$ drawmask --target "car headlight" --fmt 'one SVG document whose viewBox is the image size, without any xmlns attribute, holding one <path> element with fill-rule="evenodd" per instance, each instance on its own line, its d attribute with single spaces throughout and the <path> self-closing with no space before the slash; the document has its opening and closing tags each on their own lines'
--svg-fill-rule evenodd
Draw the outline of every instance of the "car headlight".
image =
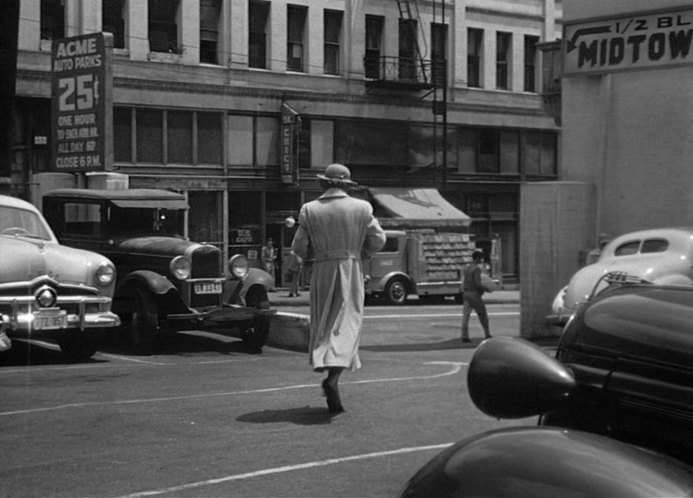
<svg viewBox="0 0 693 498">
<path fill-rule="evenodd" d="M 246 257 L 242 254 L 238 254 L 230 257 L 228 264 L 228 268 L 232 275 L 238 278 L 242 279 L 246 277 L 249 271 L 249 265 Z"/>
<path fill-rule="evenodd" d="M 95 275 L 96 281 L 99 285 L 103 286 L 107 286 L 113 283 L 116 275 L 116 271 L 113 265 L 109 264 L 102 264 L 97 270 Z"/>
<path fill-rule="evenodd" d="M 170 265 L 170 269 L 175 278 L 180 280 L 184 280 L 189 278 L 191 274 L 191 263 L 186 257 L 182 256 L 177 256 L 171 260 Z"/>
</svg>

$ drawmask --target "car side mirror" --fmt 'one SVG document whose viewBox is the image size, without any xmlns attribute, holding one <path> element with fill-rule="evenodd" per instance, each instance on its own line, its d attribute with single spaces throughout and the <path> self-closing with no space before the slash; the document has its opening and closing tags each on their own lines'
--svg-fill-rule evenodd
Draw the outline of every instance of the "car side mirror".
<svg viewBox="0 0 693 498">
<path fill-rule="evenodd" d="M 477 348 L 469 367 L 467 380 L 470 396 L 477 407 L 487 415 L 498 418 L 523 418 L 544 413 L 557 408 L 569 397 L 577 385 L 573 373 L 537 346 L 525 340 L 506 337 L 487 339 Z"/>
</svg>

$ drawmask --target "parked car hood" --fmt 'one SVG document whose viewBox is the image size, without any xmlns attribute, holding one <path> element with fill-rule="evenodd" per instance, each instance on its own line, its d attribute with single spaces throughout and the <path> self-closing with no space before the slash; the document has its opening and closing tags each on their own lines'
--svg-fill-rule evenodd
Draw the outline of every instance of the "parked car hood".
<svg viewBox="0 0 693 498">
<path fill-rule="evenodd" d="M 101 263 L 107 263 L 107 259 L 94 253 L 64 246 L 55 243 L 42 240 L 23 237 L 11 237 L 5 236 L 0 238 L 0 245 L 3 263 L 0 267 L 0 282 L 23 281 L 29 280 L 42 275 L 47 275 L 63 283 L 83 284 L 85 282 L 91 282 L 91 275 Z"/>
<path fill-rule="evenodd" d="M 145 254 L 151 254 L 159 256 L 174 256 L 184 254 L 192 246 L 201 244 L 180 238 L 156 236 L 142 236 L 119 240 L 114 243 L 119 250 L 126 252 Z"/>
<path fill-rule="evenodd" d="M 564 331 L 559 349 L 581 349 L 592 353 L 614 357 L 636 359 L 651 364 L 655 362 L 688 370 L 693 369 L 693 336 L 690 331 L 693 320 L 693 289 L 685 286 L 658 286 L 644 284 L 616 287 L 605 291 L 587 305 L 581 309 Z"/>
</svg>

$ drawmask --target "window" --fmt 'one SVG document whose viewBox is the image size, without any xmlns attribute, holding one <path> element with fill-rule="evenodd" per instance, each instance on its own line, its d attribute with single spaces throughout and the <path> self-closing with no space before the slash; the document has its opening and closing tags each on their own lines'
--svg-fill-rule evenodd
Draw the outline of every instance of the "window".
<svg viewBox="0 0 693 498">
<path fill-rule="evenodd" d="M 556 154 L 557 149 L 556 142 L 556 134 L 549 132 L 534 132 L 528 131 L 523 134 L 521 151 L 523 168 L 525 174 L 534 175 L 556 175 Z"/>
<path fill-rule="evenodd" d="M 398 166 L 407 164 L 408 154 L 406 140 L 402 139 L 408 135 L 408 126 L 407 122 L 364 120 L 344 120 L 335 122 L 335 161 L 346 164 L 363 165 L 377 165 Z"/>
<path fill-rule="evenodd" d="M 460 162 L 458 168 L 458 173 L 472 173 L 519 174 L 520 156 L 520 135 L 518 131 L 487 128 L 477 129 L 461 128 L 458 136 L 459 140 L 459 154 Z"/>
<path fill-rule="evenodd" d="M 483 47 L 483 30 L 471 28 L 468 31 L 468 49 L 467 62 L 468 66 L 467 71 L 467 83 L 469 87 L 481 87 L 481 64 L 482 60 L 481 56 Z"/>
<path fill-rule="evenodd" d="M 148 0 L 148 31 L 150 51 L 155 52 L 159 52 L 178 53 L 179 49 L 178 40 L 178 26 L 177 22 L 179 6 L 179 0 Z"/>
<path fill-rule="evenodd" d="M 400 79 L 409 80 L 417 80 L 416 66 L 417 46 L 417 37 L 418 25 L 416 20 L 408 19 L 399 19 L 399 75 Z"/>
<path fill-rule="evenodd" d="M 435 86 L 440 87 L 446 85 L 446 79 L 447 41 L 447 25 L 438 23 L 431 23 L 431 47 L 432 69 L 432 81 Z"/>
<path fill-rule="evenodd" d="M 228 164 L 232 166 L 249 167 L 256 167 L 279 166 L 280 121 L 278 117 L 263 116 L 229 115 L 227 128 L 229 149 L 229 155 Z"/>
<path fill-rule="evenodd" d="M 366 15 L 365 66 L 365 74 L 366 78 L 376 79 L 380 78 L 380 63 L 384 17 L 376 16 Z"/>
<path fill-rule="evenodd" d="M 218 113 L 199 112 L 197 115 L 197 164 L 205 164 L 222 165 L 222 152 L 223 148 L 222 139 L 222 114 Z"/>
<path fill-rule="evenodd" d="M 537 49 L 537 45 L 539 41 L 539 38 L 535 36 L 530 36 L 526 35 L 524 39 L 524 91 L 529 92 L 536 92 L 536 69 Z"/>
<path fill-rule="evenodd" d="M 190 208 L 188 211 L 188 216 L 189 236 L 191 240 L 210 243 L 223 248 L 222 209 L 222 196 L 220 192 L 210 191 L 188 191 L 188 201 Z"/>
<path fill-rule="evenodd" d="M 193 164 L 192 143 L 192 112 L 178 111 L 167 111 L 167 163 L 180 164 Z"/>
<path fill-rule="evenodd" d="M 519 174 L 520 160 L 520 133 L 515 131 L 504 130 L 500 132 L 500 172 L 507 174 Z"/>
<path fill-rule="evenodd" d="M 492 129 L 482 129 L 479 133 L 479 160 L 478 171 L 482 173 L 499 173 L 499 155 L 500 133 L 498 130 Z"/>
<path fill-rule="evenodd" d="M 116 108 L 113 109 L 113 118 L 114 124 L 113 128 L 114 138 L 114 159 L 118 162 L 132 162 L 132 110 L 128 108 Z"/>
<path fill-rule="evenodd" d="M 221 11 L 221 0 L 200 0 L 200 61 L 205 63 L 216 64 L 219 62 L 217 53 L 218 37 L 218 27 Z"/>
<path fill-rule="evenodd" d="M 334 162 L 334 122 L 330 120 L 324 120 L 310 119 L 310 166 L 322 169 L 327 164 Z"/>
<path fill-rule="evenodd" d="M 60 39 L 65 37 L 65 17 L 64 0 L 41 0 L 40 7 L 40 21 L 41 39 L 48 40 Z"/>
<path fill-rule="evenodd" d="M 124 4 L 125 0 L 103 0 L 102 13 L 102 19 L 103 31 L 112 33 L 114 37 L 114 48 L 125 48 L 125 25 Z"/>
<path fill-rule="evenodd" d="M 304 45 L 303 41 L 306 17 L 307 17 L 307 7 L 288 6 L 287 25 L 287 67 L 288 71 L 304 72 Z"/>
<path fill-rule="evenodd" d="M 137 162 L 163 163 L 163 112 L 159 110 L 150 110 L 138 109 L 136 112 L 136 140 Z"/>
<path fill-rule="evenodd" d="M 637 254 L 640 246 L 640 239 L 635 241 L 630 241 L 620 245 L 620 246 L 615 249 L 614 254 L 616 256 L 623 256 Z"/>
<path fill-rule="evenodd" d="M 496 88 L 506 90 L 510 88 L 509 83 L 510 64 L 512 55 L 512 36 L 510 33 L 500 32 L 496 32 Z"/>
<path fill-rule="evenodd" d="M 267 69 L 266 55 L 267 51 L 267 39 L 266 32 L 270 6 L 270 2 L 251 1 L 249 5 L 249 67 Z"/>
<path fill-rule="evenodd" d="M 664 252 L 668 249 L 669 243 L 666 239 L 647 239 L 643 241 L 641 253 L 651 253 Z"/>
<path fill-rule="evenodd" d="M 325 10 L 324 17 L 324 70 L 325 74 L 331 74 L 335 75 L 340 73 L 340 41 L 341 37 L 343 13 L 341 11 Z"/>
</svg>

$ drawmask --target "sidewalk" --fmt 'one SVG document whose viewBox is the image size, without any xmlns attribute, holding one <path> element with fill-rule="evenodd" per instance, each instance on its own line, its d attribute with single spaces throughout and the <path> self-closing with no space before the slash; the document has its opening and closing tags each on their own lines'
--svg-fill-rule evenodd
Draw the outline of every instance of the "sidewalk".
<svg viewBox="0 0 693 498">
<path fill-rule="evenodd" d="M 277 288 L 277 290 L 269 293 L 270 302 L 273 307 L 282 306 L 282 307 L 293 306 L 309 306 L 309 290 L 302 290 L 299 297 L 288 297 L 290 288 L 286 288 Z M 488 304 L 520 304 L 520 294 L 519 290 L 500 290 L 484 295 L 484 301 Z M 418 298 L 412 297 L 409 302 L 413 304 L 417 303 Z"/>
</svg>

